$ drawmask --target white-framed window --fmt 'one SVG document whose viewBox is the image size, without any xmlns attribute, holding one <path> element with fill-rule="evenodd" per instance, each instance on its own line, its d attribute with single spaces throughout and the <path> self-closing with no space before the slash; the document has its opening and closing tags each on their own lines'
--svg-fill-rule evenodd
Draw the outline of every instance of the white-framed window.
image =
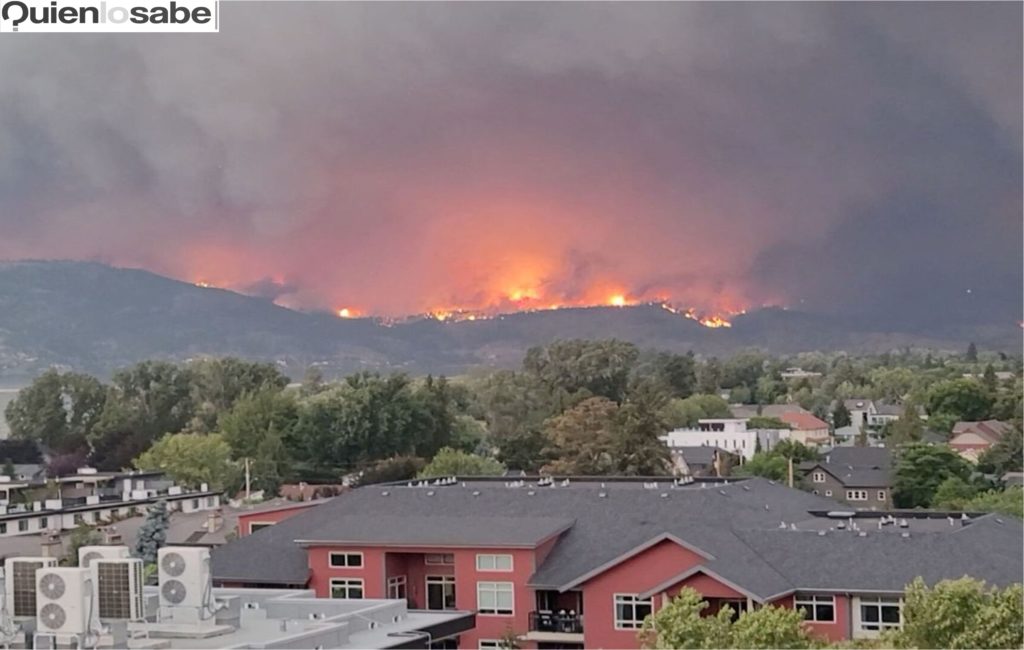
<svg viewBox="0 0 1024 650">
<path fill-rule="evenodd" d="M 826 481 L 826 477 L 825 472 L 821 471 L 816 471 L 812 473 L 812 478 L 813 482 L 818 483 L 823 483 Z"/>
<path fill-rule="evenodd" d="M 879 490 L 877 493 L 877 499 L 880 501 L 885 501 L 886 499 L 886 491 L 884 490 Z"/>
<path fill-rule="evenodd" d="M 514 615 L 514 587 L 512 582 L 478 581 L 477 586 L 477 606 L 478 614 L 489 615 Z"/>
<path fill-rule="evenodd" d="M 387 597 L 390 599 L 405 599 L 407 596 L 407 578 L 404 574 L 399 576 L 392 576 L 387 579 Z"/>
<path fill-rule="evenodd" d="M 825 490 L 825 496 L 827 497 L 831 497 L 833 494 L 832 490 Z"/>
<path fill-rule="evenodd" d="M 454 565 L 454 555 L 449 553 L 429 553 L 424 555 L 424 564 L 429 565 Z"/>
<path fill-rule="evenodd" d="M 866 490 L 846 490 L 846 499 L 849 501 L 866 501 L 868 497 Z"/>
<path fill-rule="evenodd" d="M 427 600 L 427 610 L 446 610 L 455 609 L 456 596 L 455 591 L 456 586 L 455 581 L 455 577 L 450 575 L 442 576 L 431 576 L 429 575 L 425 577 Z"/>
<path fill-rule="evenodd" d="M 254 521 L 249 523 L 249 533 L 251 534 L 261 529 L 272 526 L 277 522 L 260 522 Z"/>
<path fill-rule="evenodd" d="M 29 527 L 29 519 L 23 519 L 18 521 L 18 528 L 19 532 L 23 532 L 28 531 Z"/>
<path fill-rule="evenodd" d="M 360 552 L 329 552 L 329 566 L 336 568 L 357 568 L 363 566 L 363 554 Z"/>
<path fill-rule="evenodd" d="M 513 570 L 513 556 L 510 554 L 477 554 L 476 559 L 476 565 L 477 571 L 502 572 L 509 572 Z"/>
<path fill-rule="evenodd" d="M 364 582 L 362 579 L 340 578 L 332 578 L 330 581 L 330 594 L 331 598 L 342 599 L 362 599 L 364 596 Z"/>
<path fill-rule="evenodd" d="M 478 646 L 479 650 L 505 650 L 506 646 L 504 645 L 502 640 L 488 639 L 480 639 L 478 642 Z"/>
<path fill-rule="evenodd" d="M 802 611 L 804 616 L 805 620 L 815 622 L 835 622 L 835 598 L 831 595 L 812 595 L 798 594 L 795 598 L 794 604 L 795 608 Z"/>
<path fill-rule="evenodd" d="M 893 597 L 859 597 L 858 618 L 858 630 L 872 635 L 887 629 L 902 627 L 902 599 Z"/>
<path fill-rule="evenodd" d="M 653 612 L 653 602 L 651 598 L 641 599 L 635 594 L 614 594 L 614 629 L 639 629 L 642 625 L 645 618 Z"/>
</svg>

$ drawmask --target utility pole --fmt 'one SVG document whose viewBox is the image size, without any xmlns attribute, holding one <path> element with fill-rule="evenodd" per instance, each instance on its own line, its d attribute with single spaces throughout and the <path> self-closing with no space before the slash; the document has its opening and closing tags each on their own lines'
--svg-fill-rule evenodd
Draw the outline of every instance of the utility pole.
<svg viewBox="0 0 1024 650">
<path fill-rule="evenodd" d="M 794 471 L 793 458 L 791 455 L 788 459 L 788 486 L 793 489 L 794 486 Z"/>
<path fill-rule="evenodd" d="M 246 459 L 246 501 L 248 501 L 252 495 L 252 491 L 250 482 L 249 467 L 249 459 Z M 793 483 L 792 468 L 791 469 L 790 483 Z"/>
</svg>

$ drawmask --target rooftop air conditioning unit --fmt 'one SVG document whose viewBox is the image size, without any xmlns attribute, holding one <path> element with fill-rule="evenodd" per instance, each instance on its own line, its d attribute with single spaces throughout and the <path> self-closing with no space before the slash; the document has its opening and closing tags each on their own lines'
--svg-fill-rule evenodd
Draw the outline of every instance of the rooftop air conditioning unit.
<svg viewBox="0 0 1024 650">
<path fill-rule="evenodd" d="M 89 568 L 94 561 L 101 559 L 108 559 L 127 558 L 131 556 L 129 550 L 126 546 L 104 545 L 106 546 L 96 545 L 94 546 L 83 546 L 78 549 L 79 566 L 83 568 Z"/>
<path fill-rule="evenodd" d="M 47 557 L 15 557 L 6 559 L 4 564 L 5 572 L 5 594 L 8 614 L 14 617 L 23 618 L 33 618 L 37 615 L 36 608 L 36 571 L 43 568 L 56 567 L 58 559 Z"/>
<path fill-rule="evenodd" d="M 102 558 L 94 561 L 90 566 L 96 597 L 98 616 L 101 620 L 123 620 L 136 621 L 144 618 L 145 612 L 143 597 L 143 589 L 144 581 L 142 560 L 135 558 Z"/>
<path fill-rule="evenodd" d="M 158 550 L 158 571 L 160 594 L 160 607 L 165 608 L 200 608 L 212 606 L 212 581 L 209 549 L 194 547 L 165 547 Z"/>
<path fill-rule="evenodd" d="M 83 635 L 89 632 L 91 620 L 94 615 L 93 609 L 92 584 L 89 569 L 69 567 L 46 567 L 36 572 L 37 597 L 36 601 L 37 632 L 63 636 Z"/>
</svg>

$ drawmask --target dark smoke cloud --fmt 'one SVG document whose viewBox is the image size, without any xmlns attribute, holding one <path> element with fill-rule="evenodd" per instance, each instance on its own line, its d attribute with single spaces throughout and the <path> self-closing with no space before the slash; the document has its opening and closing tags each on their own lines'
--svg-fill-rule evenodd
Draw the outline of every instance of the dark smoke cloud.
<svg viewBox="0 0 1024 650">
<path fill-rule="evenodd" d="M 478 3 L 254 3 L 224 2 L 220 35 L 102 36 L 11 36 L 0 40 L 0 258 L 55 257 L 98 259 L 255 292 L 291 305 L 405 314 L 434 307 L 495 305 L 517 290 L 539 291 L 548 302 L 603 301 L 611 291 L 641 298 L 662 296 L 704 308 L 781 303 L 906 325 L 942 319 L 997 323 L 1021 318 L 1021 5 L 1017 3 L 717 3 Z"/>
</svg>

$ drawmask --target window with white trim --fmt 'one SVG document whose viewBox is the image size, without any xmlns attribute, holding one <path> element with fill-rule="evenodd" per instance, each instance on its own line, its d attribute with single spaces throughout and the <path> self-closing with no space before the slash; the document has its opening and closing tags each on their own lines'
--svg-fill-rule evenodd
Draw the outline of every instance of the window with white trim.
<svg viewBox="0 0 1024 650">
<path fill-rule="evenodd" d="M 846 490 L 846 499 L 849 501 L 866 501 L 868 497 L 867 494 L 868 494 L 866 490 Z"/>
<path fill-rule="evenodd" d="M 824 483 L 826 480 L 826 474 L 822 471 L 814 471 L 812 475 L 813 482 L 818 483 Z"/>
<path fill-rule="evenodd" d="M 259 530 L 265 528 L 272 526 L 276 522 L 249 522 L 249 532 L 250 534 L 254 533 Z"/>
<path fill-rule="evenodd" d="M 477 571 L 504 572 L 510 572 L 513 568 L 513 557 L 509 554 L 477 554 L 476 559 L 476 565 Z"/>
<path fill-rule="evenodd" d="M 803 612 L 805 620 L 813 622 L 826 622 L 830 623 L 835 622 L 835 598 L 831 595 L 808 595 L 798 594 L 795 598 L 794 604 L 795 608 Z"/>
<path fill-rule="evenodd" d="M 512 582 L 502 582 L 480 581 L 477 585 L 477 606 L 478 614 L 491 615 L 514 615 L 514 587 Z"/>
<path fill-rule="evenodd" d="M 330 594 L 331 598 L 340 599 L 362 599 L 364 596 L 364 582 L 362 579 L 340 578 L 332 578 L 330 581 Z"/>
<path fill-rule="evenodd" d="M 360 552 L 329 552 L 329 566 L 335 568 L 358 568 L 363 566 L 363 554 Z"/>
<path fill-rule="evenodd" d="M 454 565 L 454 555 L 449 553 L 429 553 L 424 555 L 424 564 L 429 565 Z"/>
<path fill-rule="evenodd" d="M 859 627 L 861 631 L 877 632 L 902 626 L 902 600 L 898 598 L 876 597 L 860 597 L 859 602 Z"/>
<path fill-rule="evenodd" d="M 482 639 L 478 641 L 478 646 L 479 650 L 506 650 L 507 647 L 502 640 L 490 639 Z"/>
<path fill-rule="evenodd" d="M 645 618 L 653 612 L 653 598 L 641 599 L 635 594 L 614 594 L 614 625 L 615 629 L 639 629 L 642 625 Z"/>
<path fill-rule="evenodd" d="M 880 501 L 885 501 L 886 499 L 886 491 L 884 490 L 879 490 L 877 493 L 877 499 Z"/>
<path fill-rule="evenodd" d="M 399 576 L 392 576 L 387 579 L 387 597 L 390 599 L 405 599 L 407 596 L 407 578 L 404 574 Z"/>
</svg>

